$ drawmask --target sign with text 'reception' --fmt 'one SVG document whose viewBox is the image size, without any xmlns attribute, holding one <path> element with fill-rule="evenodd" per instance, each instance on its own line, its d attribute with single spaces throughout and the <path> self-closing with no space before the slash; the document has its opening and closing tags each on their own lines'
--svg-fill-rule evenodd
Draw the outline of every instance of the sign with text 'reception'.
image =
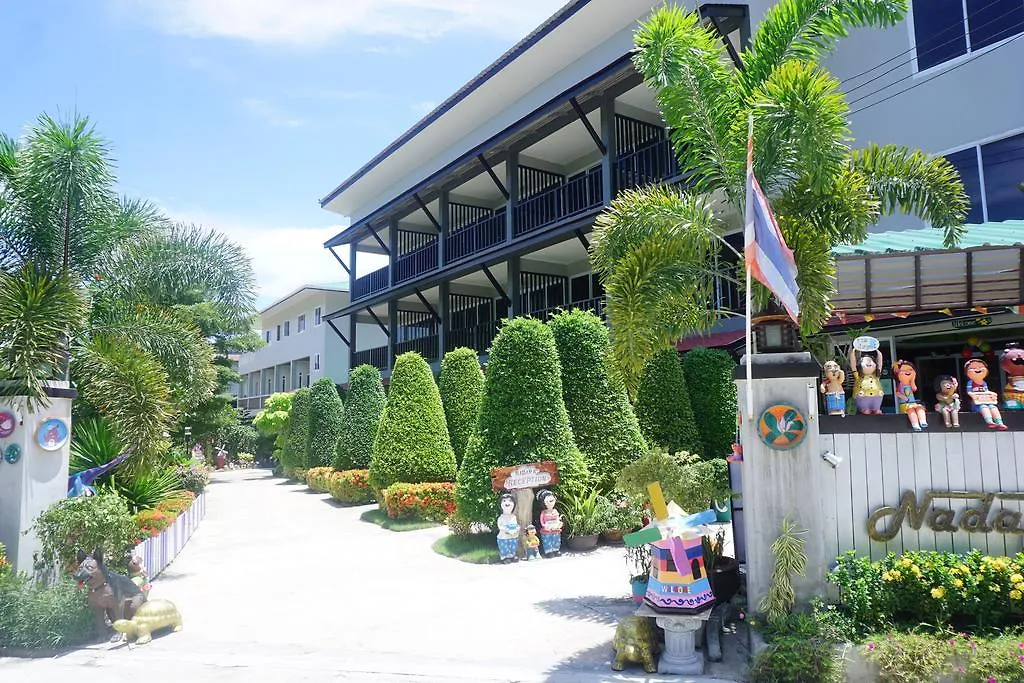
<svg viewBox="0 0 1024 683">
<path fill-rule="evenodd" d="M 545 487 L 559 483 L 557 464 L 551 460 L 541 462 L 491 469 L 492 489 L 497 492 L 504 490 L 510 491 L 522 489 Z"/>
<path fill-rule="evenodd" d="M 873 511 L 867 521 L 867 531 L 870 538 L 876 541 L 889 541 L 897 536 L 905 520 L 913 530 L 920 530 L 925 523 L 932 531 L 949 533 L 961 531 L 972 533 L 1024 534 L 1024 530 L 1021 526 L 1022 514 L 1014 510 L 1002 509 L 992 510 L 993 503 L 997 500 L 1024 501 L 1024 492 L 939 491 L 927 490 L 919 502 L 916 493 L 908 490 L 903 495 L 898 506 L 883 506 Z M 953 509 L 947 501 L 964 501 L 964 507 L 958 510 Z M 935 505 L 933 501 L 944 501 L 947 505 Z"/>
</svg>

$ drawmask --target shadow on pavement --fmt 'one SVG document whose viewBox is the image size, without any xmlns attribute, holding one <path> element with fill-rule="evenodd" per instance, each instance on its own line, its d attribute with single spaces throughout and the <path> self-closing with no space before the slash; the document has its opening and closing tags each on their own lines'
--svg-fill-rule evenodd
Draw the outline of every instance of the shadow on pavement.
<svg viewBox="0 0 1024 683">
<path fill-rule="evenodd" d="M 538 602 L 536 607 L 549 614 L 567 618 L 612 626 L 616 625 L 621 618 L 633 613 L 636 605 L 628 598 L 609 598 L 605 596 L 585 596 L 574 598 L 560 598 Z"/>
</svg>

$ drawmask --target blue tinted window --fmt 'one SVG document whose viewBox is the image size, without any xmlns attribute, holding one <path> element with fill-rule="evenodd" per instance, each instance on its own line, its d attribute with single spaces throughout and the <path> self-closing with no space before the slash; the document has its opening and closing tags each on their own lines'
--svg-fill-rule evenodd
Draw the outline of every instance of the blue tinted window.
<svg viewBox="0 0 1024 683">
<path fill-rule="evenodd" d="M 999 221 L 1024 219 L 1024 141 L 1024 133 L 982 146 L 982 161 L 984 170 L 986 199 L 989 221 Z"/>
<path fill-rule="evenodd" d="M 981 191 L 981 185 L 977 159 L 977 151 L 975 147 L 946 155 L 946 159 L 957 169 L 960 174 L 964 189 L 971 201 L 971 207 L 966 222 L 970 224 L 978 224 L 984 222 Z"/>
<path fill-rule="evenodd" d="M 1024 31 L 1024 0 L 967 0 L 968 17 L 970 32 L 971 51 L 973 51 L 995 43 Z"/>
<path fill-rule="evenodd" d="M 913 19 L 918 65 L 918 69 L 925 69 L 967 53 L 962 0 L 913 0 Z"/>
</svg>

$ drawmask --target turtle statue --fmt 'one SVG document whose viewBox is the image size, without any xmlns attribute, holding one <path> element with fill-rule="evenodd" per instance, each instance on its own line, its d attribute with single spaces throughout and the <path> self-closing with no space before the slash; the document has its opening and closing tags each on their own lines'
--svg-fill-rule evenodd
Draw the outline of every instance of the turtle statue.
<svg viewBox="0 0 1024 683">
<path fill-rule="evenodd" d="M 656 655 L 661 647 L 657 629 L 652 619 L 635 615 L 629 615 L 619 621 L 613 640 L 615 655 L 611 668 L 616 671 L 622 671 L 626 662 L 641 664 L 647 673 L 653 673 L 657 672 Z"/>
<path fill-rule="evenodd" d="M 181 617 L 176 607 L 170 601 L 158 599 L 156 600 L 148 600 L 139 607 L 131 619 L 119 619 L 112 624 L 113 628 L 130 639 L 134 638 L 136 644 L 145 644 L 152 640 L 152 633 L 163 628 L 173 627 L 174 632 L 180 631 L 182 627 Z"/>
</svg>

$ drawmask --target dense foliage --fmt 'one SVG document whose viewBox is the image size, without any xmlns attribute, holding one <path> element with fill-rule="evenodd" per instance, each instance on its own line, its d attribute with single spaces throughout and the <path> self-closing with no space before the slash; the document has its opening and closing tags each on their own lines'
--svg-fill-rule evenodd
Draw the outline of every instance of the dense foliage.
<svg viewBox="0 0 1024 683">
<path fill-rule="evenodd" d="M 647 450 L 637 419 L 621 382 L 613 381 L 609 375 L 609 341 L 607 325 L 592 312 L 574 309 L 559 313 L 547 323 L 553 333 L 561 366 L 563 396 L 576 444 L 584 456 L 595 482 L 605 488 L 610 487 L 617 472 Z"/>
<path fill-rule="evenodd" d="M 369 503 L 374 500 L 374 495 L 369 483 L 369 469 L 335 471 L 329 482 L 329 492 L 334 499 L 346 505 L 359 505 Z"/>
<path fill-rule="evenodd" d="M 408 352 L 397 357 L 392 373 L 386 406 L 380 422 L 369 469 L 371 486 L 377 491 L 382 491 L 396 483 L 452 482 L 455 478 L 456 470 L 455 456 L 450 442 L 439 392 L 429 365 L 418 353 Z"/>
<path fill-rule="evenodd" d="M 364 364 L 353 369 L 349 376 L 349 386 L 345 409 L 341 436 L 333 463 L 334 469 L 341 471 L 353 469 L 368 469 L 372 457 L 374 443 L 386 400 L 380 371 L 372 365 Z"/>
<path fill-rule="evenodd" d="M 475 430 L 483 393 L 484 378 L 476 351 L 465 347 L 460 347 L 446 353 L 442 361 L 438 384 L 450 437 L 457 462 L 460 466 L 469 440 Z"/>
<path fill-rule="evenodd" d="M 309 442 L 306 457 L 307 467 L 329 467 L 336 456 L 339 439 L 341 438 L 344 409 L 341 398 L 332 379 L 325 376 L 314 382 L 310 389 Z"/>
<path fill-rule="evenodd" d="M 693 415 L 702 443 L 701 453 L 706 458 L 720 458 L 729 455 L 735 438 L 737 405 L 736 386 L 732 376 L 737 364 L 729 353 L 720 349 L 696 348 L 683 355 L 683 368 Z"/>
<path fill-rule="evenodd" d="M 660 482 L 666 501 L 675 501 L 682 509 L 692 513 L 700 512 L 709 508 L 712 501 L 726 499 L 730 494 L 727 462 L 723 459 L 701 460 L 698 456 L 684 452 L 669 454 L 659 450 L 652 450 L 620 471 L 616 478 L 616 488 L 634 499 L 647 500 L 647 484 L 655 481 Z"/>
<path fill-rule="evenodd" d="M 416 519 L 439 522 L 445 522 L 455 510 L 455 485 L 451 483 L 428 483 L 414 484 L 396 483 L 384 490 L 381 507 L 391 519 Z"/>
<path fill-rule="evenodd" d="M 308 469 L 306 458 L 309 441 L 309 424 L 312 401 L 310 388 L 300 388 L 293 393 L 288 426 L 281 462 L 286 472 L 297 468 Z"/>
<path fill-rule="evenodd" d="M 586 464 L 574 441 L 562 394 L 561 370 L 551 329 L 533 318 L 517 318 L 504 323 L 491 348 L 478 427 L 470 440 L 457 480 L 457 500 L 459 515 L 466 521 L 492 524 L 497 514 L 496 500 L 491 488 L 490 474 L 491 468 L 550 460 L 557 464 L 562 484 L 571 488 L 585 485 L 589 477 Z"/>
<path fill-rule="evenodd" d="M 94 496 L 82 496 L 60 500 L 39 515 L 34 522 L 33 529 L 42 546 L 39 558 L 39 568 L 45 570 L 55 565 L 64 570 L 70 570 L 77 564 L 77 551 L 84 550 L 90 552 L 97 547 L 103 548 L 106 563 L 112 567 L 123 567 L 126 554 L 135 540 L 137 526 L 126 501 L 114 492 L 106 491 Z"/>
<path fill-rule="evenodd" d="M 644 367 L 640 380 L 636 400 L 636 411 L 641 430 L 649 443 L 673 452 L 685 451 L 691 453 L 703 454 L 703 446 L 690 402 L 690 392 L 679 355 L 675 349 L 665 349 L 654 355 Z"/>
<path fill-rule="evenodd" d="M 52 585 L 33 583 L 27 576 L 9 571 L 0 571 L 0 648 L 31 649 L 53 649 L 74 646 L 90 642 L 94 636 L 94 620 L 84 591 L 78 589 L 76 583 L 66 578 L 62 578 Z"/>
</svg>

